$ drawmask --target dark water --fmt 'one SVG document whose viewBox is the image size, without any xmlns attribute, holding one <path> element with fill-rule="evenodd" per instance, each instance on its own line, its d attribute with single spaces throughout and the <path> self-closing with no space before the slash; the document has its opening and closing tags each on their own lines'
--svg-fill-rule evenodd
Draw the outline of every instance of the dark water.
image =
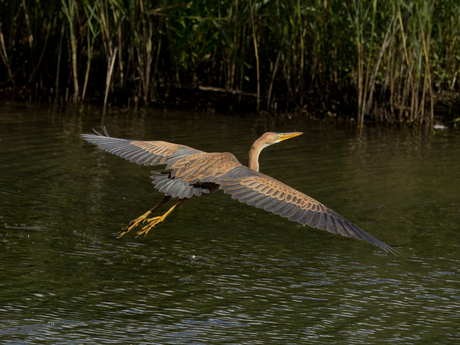
<svg viewBox="0 0 460 345">
<path fill-rule="evenodd" d="M 134 114 L 126 113 L 109 114 L 104 121 L 113 137 L 164 140 L 188 145 L 208 151 L 231 151 L 242 161 L 253 141 L 266 130 L 304 130 L 304 135 L 266 149 L 261 156 L 261 170 L 321 201 L 381 240 L 390 244 L 406 244 L 397 258 L 365 242 L 310 229 L 240 203 L 221 193 L 190 200 L 145 237 L 137 238 L 132 233 L 116 240 L 117 232 L 130 221 L 152 207 L 161 197 L 150 183 L 150 168 L 138 166 L 99 150 L 79 138 L 78 133 L 101 127 L 99 112 L 61 113 L 51 110 L 1 106 L 0 112 L 0 333 L 3 344 L 153 344 L 243 343 L 248 344 L 363 344 L 378 343 L 401 344 L 457 344 L 460 340 L 460 159 L 460 131 L 454 129 L 428 134 L 415 130 L 367 129 L 360 140 L 353 129 L 327 122 L 319 123 L 289 122 L 279 125 L 276 121 L 207 114 L 154 111 Z M 4 224 L 28 228 L 17 229 L 3 228 Z"/>
</svg>

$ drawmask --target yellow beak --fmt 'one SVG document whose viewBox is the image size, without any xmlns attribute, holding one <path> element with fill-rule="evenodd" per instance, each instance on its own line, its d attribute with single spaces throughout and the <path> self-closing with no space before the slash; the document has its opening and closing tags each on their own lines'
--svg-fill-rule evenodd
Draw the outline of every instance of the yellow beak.
<svg viewBox="0 0 460 345">
<path fill-rule="evenodd" d="M 279 133 L 278 136 L 278 141 L 282 141 L 298 136 L 304 134 L 301 132 L 291 132 L 287 133 Z"/>
</svg>

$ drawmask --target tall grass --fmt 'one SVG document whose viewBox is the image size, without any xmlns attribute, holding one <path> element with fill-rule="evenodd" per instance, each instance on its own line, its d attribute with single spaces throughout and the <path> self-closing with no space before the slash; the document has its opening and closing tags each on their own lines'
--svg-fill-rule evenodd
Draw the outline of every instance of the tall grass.
<svg viewBox="0 0 460 345">
<path fill-rule="evenodd" d="M 152 102 L 162 102 L 171 90 L 184 88 L 213 90 L 253 99 L 254 111 L 292 111 L 302 114 L 317 112 L 332 114 L 338 110 L 347 111 L 361 126 L 366 119 L 388 122 L 432 123 L 435 110 L 458 103 L 460 51 L 460 3 L 455 0 L 392 0 L 388 1 L 368 0 L 286 0 L 216 1 L 164 0 L 156 2 L 144 0 L 56 0 L 27 2 L 23 0 L 0 0 L 0 90 L 13 90 L 16 96 L 48 94 L 50 99 L 75 102 L 103 94 L 105 99 L 133 105 L 148 105 Z"/>
</svg>

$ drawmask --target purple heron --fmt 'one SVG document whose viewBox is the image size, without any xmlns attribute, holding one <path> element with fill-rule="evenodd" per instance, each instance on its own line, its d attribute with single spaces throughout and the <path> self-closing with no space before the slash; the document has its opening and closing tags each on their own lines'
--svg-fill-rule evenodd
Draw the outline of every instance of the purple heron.
<svg viewBox="0 0 460 345">
<path fill-rule="evenodd" d="M 186 146 L 162 141 L 145 141 L 129 140 L 110 137 L 104 127 L 104 136 L 94 130 L 95 134 L 81 134 L 84 140 L 95 145 L 104 150 L 137 164 L 146 166 L 165 165 L 168 172 L 154 172 L 152 178 L 156 189 L 165 194 L 162 200 L 146 213 L 131 221 L 127 227 L 123 228 L 119 238 L 143 222 L 148 222 L 137 235 L 147 234 L 154 226 L 163 221 L 176 207 L 192 197 L 212 193 L 220 189 L 241 202 L 273 213 L 305 225 L 345 236 L 367 241 L 388 252 L 397 253 L 392 247 L 375 238 L 329 208 L 312 198 L 271 177 L 259 172 L 258 158 L 262 150 L 268 146 L 301 135 L 301 132 L 281 133 L 267 132 L 254 142 L 247 155 L 247 166 L 242 165 L 233 154 L 227 152 L 209 153 Z M 172 198 L 180 198 L 165 214 L 151 218 L 146 217 Z"/>
</svg>

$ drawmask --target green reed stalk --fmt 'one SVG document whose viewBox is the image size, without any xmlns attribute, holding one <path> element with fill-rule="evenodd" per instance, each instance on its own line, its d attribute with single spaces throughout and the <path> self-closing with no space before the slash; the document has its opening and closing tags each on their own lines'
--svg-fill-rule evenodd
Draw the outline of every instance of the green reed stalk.
<svg viewBox="0 0 460 345">
<path fill-rule="evenodd" d="M 101 32 L 100 27 L 100 23 L 97 18 L 97 13 L 99 12 L 99 8 L 100 2 L 97 1 L 92 4 L 87 0 L 85 0 L 84 8 L 86 16 L 87 22 L 87 36 L 86 34 L 87 42 L 87 66 L 85 75 L 85 79 L 81 98 L 81 102 L 83 102 L 85 98 L 87 86 L 88 84 L 91 65 L 92 58 L 95 44 L 96 40 Z"/>
<path fill-rule="evenodd" d="M 254 13 L 255 9 L 253 3 L 252 5 L 252 0 L 250 0 L 250 6 L 251 22 L 252 30 L 253 34 L 252 35 L 254 47 L 254 53 L 256 61 L 256 75 L 257 81 L 256 79 L 257 87 L 257 112 L 259 112 L 260 100 L 260 65 L 259 58 L 257 41 L 256 30 L 254 19 Z"/>
<path fill-rule="evenodd" d="M 77 45 L 76 38 L 74 30 L 74 26 L 75 6 L 76 2 L 72 0 L 62 0 L 62 10 L 66 17 L 68 21 L 69 27 L 69 33 L 71 48 L 71 55 L 72 67 L 74 86 L 73 103 L 77 104 L 79 93 L 78 73 L 77 64 Z"/>
</svg>

